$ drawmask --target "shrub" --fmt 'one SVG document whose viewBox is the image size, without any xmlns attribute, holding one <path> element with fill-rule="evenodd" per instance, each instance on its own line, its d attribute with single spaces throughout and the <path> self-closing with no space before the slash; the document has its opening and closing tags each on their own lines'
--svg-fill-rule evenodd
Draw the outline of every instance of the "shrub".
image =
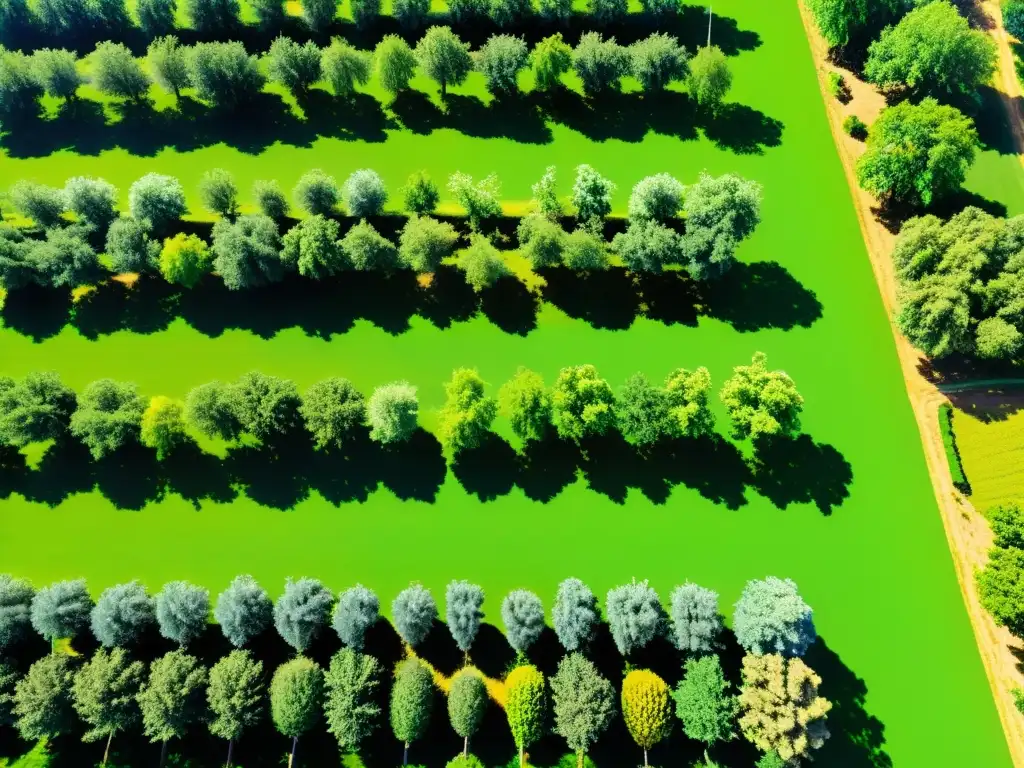
<svg viewBox="0 0 1024 768">
<path fill-rule="evenodd" d="M 407 212 L 413 215 L 424 215 L 433 213 L 436 209 L 440 199 L 438 187 L 424 170 L 411 174 L 403 190 L 404 207 Z"/>
<path fill-rule="evenodd" d="M 213 239 L 214 267 L 229 290 L 257 287 L 281 280 L 284 274 L 284 267 L 281 257 L 282 244 L 275 221 L 261 215 L 247 215 L 238 218 L 234 223 L 221 218 L 213 227 Z"/>
<path fill-rule="evenodd" d="M 430 10 L 430 0 L 394 0 L 392 10 L 393 15 L 401 26 L 406 29 L 410 29 L 418 27 L 422 24 L 428 15 Z"/>
<path fill-rule="evenodd" d="M 287 37 L 279 36 L 272 43 L 264 58 L 270 79 L 282 85 L 290 91 L 304 93 L 321 78 L 321 50 L 311 41 L 301 44 Z"/>
<path fill-rule="evenodd" d="M 500 194 L 500 184 L 496 175 L 492 174 L 475 183 L 472 177 L 467 174 L 456 172 L 449 179 L 448 188 L 454 198 L 466 211 L 470 226 L 474 231 L 478 231 L 485 219 L 492 219 L 501 215 Z"/>
<path fill-rule="evenodd" d="M 853 138 L 859 141 L 864 141 L 868 135 L 868 127 L 858 116 L 850 114 L 844 120 L 842 126 L 844 131 Z"/>
<path fill-rule="evenodd" d="M 388 197 L 385 185 L 379 174 L 369 169 L 361 169 L 352 173 L 345 182 L 342 189 L 342 197 L 351 215 L 360 218 L 381 215 Z"/>
<path fill-rule="evenodd" d="M 293 196 L 297 206 L 310 215 L 329 215 L 334 212 L 340 196 L 337 184 L 334 178 L 319 169 L 314 169 L 304 174 L 299 180 L 294 189 Z"/>
<path fill-rule="evenodd" d="M 110 379 L 101 379 L 88 385 L 79 397 L 78 406 L 70 419 L 70 431 L 88 447 L 93 458 L 98 460 L 128 443 L 138 441 L 141 427 L 141 420 L 145 405 L 138 393 L 136 384 L 116 382 Z"/>
<path fill-rule="evenodd" d="M 202 277 L 211 271 L 213 263 L 213 256 L 206 242 L 197 236 L 190 234 L 179 233 L 165 241 L 159 256 L 159 269 L 164 278 L 169 282 L 178 284 L 188 288 L 194 287 Z"/>
<path fill-rule="evenodd" d="M 31 67 L 32 75 L 47 94 L 53 97 L 71 100 L 75 98 L 78 88 L 84 81 L 77 68 L 77 58 L 73 52 L 65 49 L 44 49 L 33 52 L 31 59 Z"/>
<path fill-rule="evenodd" d="M 12 206 L 22 215 L 33 220 L 41 228 L 48 228 L 56 226 L 61 220 L 62 215 L 66 208 L 66 199 L 62 190 L 33 182 L 23 180 L 15 183 L 10 189 L 9 195 Z"/>
<path fill-rule="evenodd" d="M 101 178 L 74 177 L 67 180 L 63 193 L 68 210 L 75 214 L 78 220 L 91 229 L 102 233 L 118 215 L 116 210 L 118 190 L 113 185 Z"/>
<path fill-rule="evenodd" d="M 417 388 L 407 382 L 402 381 L 376 387 L 367 405 L 367 419 L 371 429 L 370 438 L 383 444 L 403 442 L 409 439 L 417 428 L 418 408 Z"/>
<path fill-rule="evenodd" d="M 130 50 L 123 44 L 108 42 L 102 42 L 97 45 L 92 57 L 93 64 L 92 77 L 93 84 L 100 92 L 111 96 L 139 101 L 149 88 L 150 80 Z"/>
<path fill-rule="evenodd" d="M 212 169 L 204 174 L 200 181 L 199 192 L 204 207 L 211 212 L 224 216 L 232 216 L 237 213 L 238 205 L 238 190 L 231 173 L 222 169 Z"/>
<path fill-rule="evenodd" d="M 1002 6 L 1002 14 L 1004 27 L 1008 33 L 1019 40 L 1024 40 L 1024 0 L 1004 0 Z"/>
<path fill-rule="evenodd" d="M 276 220 L 280 220 L 286 216 L 288 211 L 288 204 L 287 199 L 276 180 L 258 180 L 253 184 L 252 195 L 257 206 L 262 214 Z"/>
<path fill-rule="evenodd" d="M 396 35 L 386 35 L 376 47 L 374 51 L 375 68 L 378 80 L 383 89 L 394 95 L 408 88 L 409 82 L 415 74 L 417 63 L 417 58 L 407 43 L 400 37 Z"/>
<path fill-rule="evenodd" d="M 399 255 L 402 262 L 408 267 L 419 273 L 431 273 L 436 271 L 442 259 L 451 256 L 459 239 L 459 235 L 451 224 L 425 216 L 413 216 L 407 222 L 400 233 Z"/>
<path fill-rule="evenodd" d="M 502 277 L 511 273 L 495 247 L 486 238 L 481 235 L 474 234 L 471 238 L 471 245 L 462 255 L 459 260 L 459 267 L 463 270 L 467 283 L 477 292 L 492 285 Z"/>
<path fill-rule="evenodd" d="M 178 38 L 171 35 L 152 40 L 147 50 L 147 58 L 150 70 L 156 83 L 167 92 L 173 93 L 176 99 L 180 96 L 180 91 L 190 84 L 188 57 L 190 49 L 179 44 Z"/>
<path fill-rule="evenodd" d="M 847 88 L 844 77 L 841 73 L 834 71 L 830 71 L 827 76 L 826 81 L 826 86 L 829 94 L 838 100 L 842 101 L 847 92 Z"/>
<path fill-rule="evenodd" d="M 939 426 L 950 474 L 954 485 L 964 493 L 970 493 L 970 486 L 963 470 L 961 458 L 957 447 L 953 424 L 953 407 L 948 403 L 942 403 L 938 409 Z"/>
<path fill-rule="evenodd" d="M 618 90 L 621 78 L 630 72 L 632 62 L 628 49 L 617 44 L 614 37 L 605 40 L 599 32 L 587 32 L 582 35 L 572 54 L 572 65 L 581 82 L 584 93 L 590 97 L 609 90 Z"/>
<path fill-rule="evenodd" d="M 483 74 L 489 91 L 496 94 L 507 94 L 517 90 L 517 80 L 519 72 L 527 65 L 528 51 L 526 43 L 522 38 L 509 35 L 494 35 L 474 54 L 475 68 Z"/>
<path fill-rule="evenodd" d="M 362 220 L 348 230 L 341 242 L 345 257 L 353 268 L 360 271 L 390 271 L 399 267 L 399 252 L 397 247 L 389 240 L 383 236 L 368 222 Z"/>
<path fill-rule="evenodd" d="M 132 217 L 142 222 L 146 222 L 154 231 L 160 232 L 173 222 L 181 218 L 187 210 L 184 189 L 176 178 L 151 172 L 133 183 L 129 190 L 129 210 Z"/>
</svg>

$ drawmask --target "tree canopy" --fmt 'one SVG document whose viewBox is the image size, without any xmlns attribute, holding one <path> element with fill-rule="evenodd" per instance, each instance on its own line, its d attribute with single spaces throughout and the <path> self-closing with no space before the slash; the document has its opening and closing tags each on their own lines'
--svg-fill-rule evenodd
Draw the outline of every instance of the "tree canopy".
<svg viewBox="0 0 1024 768">
<path fill-rule="evenodd" d="M 74 638 L 88 628 L 93 604 L 84 579 L 53 582 L 50 586 L 40 589 L 31 600 L 31 625 L 44 639 L 51 641 L 63 638 Z"/>
<path fill-rule="evenodd" d="M 376 730 L 381 713 L 376 694 L 383 671 L 380 663 L 372 656 L 360 653 L 351 648 L 344 648 L 333 656 L 325 676 L 326 695 L 325 712 L 329 732 L 336 737 L 342 750 L 355 751 Z"/>
<path fill-rule="evenodd" d="M 803 398 L 797 391 L 794 381 L 784 371 L 769 371 L 767 367 L 767 356 L 759 351 L 753 357 L 750 366 L 738 366 L 734 368 L 734 374 L 723 387 L 719 396 L 730 416 L 736 437 L 757 439 L 766 436 L 795 434 L 799 428 L 799 416 L 803 403 Z"/>
<path fill-rule="evenodd" d="M 579 653 L 571 653 L 560 661 L 556 675 L 551 679 L 554 721 L 554 730 L 565 739 L 569 748 L 577 753 L 577 767 L 581 764 L 585 753 L 610 724 L 616 710 L 614 689 L 609 681 L 600 674 L 592 662 Z"/>
<path fill-rule="evenodd" d="M 769 577 L 763 580 L 752 580 L 747 583 L 735 608 L 733 627 L 738 643 L 750 653 L 760 655 L 773 653 L 788 656 L 802 656 L 817 637 L 812 616 L 812 611 L 799 594 L 796 584 L 792 580 Z"/>
<path fill-rule="evenodd" d="M 357 585 L 341 592 L 334 610 L 332 625 L 342 643 L 358 651 L 362 650 L 366 633 L 379 620 L 379 599 L 375 592 L 361 585 Z"/>
<path fill-rule="evenodd" d="M 274 624 L 281 637 L 299 653 L 304 653 L 329 622 L 334 599 L 333 594 L 318 579 L 303 578 L 294 581 L 287 579 L 284 592 L 274 605 Z"/>
<path fill-rule="evenodd" d="M 240 575 L 233 580 L 226 590 L 219 595 L 214 608 L 214 617 L 226 638 L 236 647 L 241 647 L 270 627 L 273 609 L 271 600 L 264 589 L 250 575 Z"/>
</svg>

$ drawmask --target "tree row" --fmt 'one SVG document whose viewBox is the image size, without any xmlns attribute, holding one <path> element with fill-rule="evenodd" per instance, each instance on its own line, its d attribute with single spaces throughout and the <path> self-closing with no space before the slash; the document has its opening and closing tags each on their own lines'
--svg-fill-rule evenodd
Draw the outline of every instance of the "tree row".
<svg viewBox="0 0 1024 768">
<path fill-rule="evenodd" d="M 239 192 L 230 173 L 217 169 L 204 175 L 199 191 L 204 206 L 221 217 L 213 227 L 211 244 L 194 234 L 179 233 L 160 242 L 160 236 L 173 230 L 187 210 L 184 188 L 172 177 L 151 173 L 132 184 L 128 194 L 128 217 L 118 214 L 118 190 L 101 178 L 74 177 L 61 189 L 23 180 L 9 191 L 13 208 L 45 230 L 44 238 L 27 237 L 16 228 L 0 226 L 0 288 L 10 291 L 33 285 L 62 289 L 94 285 L 106 274 L 160 274 L 166 281 L 191 288 L 208 273 L 216 273 L 230 290 L 258 287 L 281 280 L 290 272 L 318 281 L 354 270 L 390 272 L 404 268 L 428 275 L 458 252 L 455 263 L 475 290 L 482 290 L 510 272 L 499 250 L 483 232 L 501 213 L 499 180 L 493 175 L 478 181 L 463 173 L 452 174 L 446 188 L 464 210 L 471 231 L 468 248 L 458 250 L 462 237 L 451 224 L 431 217 L 440 200 L 440 189 L 425 173 L 414 174 L 403 189 L 404 207 L 411 215 L 394 244 L 365 219 L 382 214 L 388 199 L 386 184 L 375 171 L 357 170 L 341 185 L 319 168 L 302 176 L 293 191 L 294 203 L 306 216 L 281 235 L 280 228 L 290 205 L 276 182 L 257 181 L 251 194 L 261 213 L 239 216 Z M 705 175 L 688 188 L 667 173 L 647 177 L 636 184 L 628 201 L 629 228 L 607 243 L 601 235 L 616 185 L 586 164 L 577 168 L 570 203 L 578 228 L 567 233 L 560 222 L 567 211 L 556 190 L 556 168 L 550 167 L 534 187 L 533 212 L 518 225 L 520 251 L 535 270 L 560 265 L 577 272 L 607 269 L 613 252 L 630 271 L 654 273 L 681 265 L 698 281 L 719 278 L 733 265 L 736 249 L 760 221 L 761 185 L 730 174 L 715 178 Z M 336 215 L 341 203 L 352 217 L 361 219 L 343 235 Z M 102 242 L 102 255 L 93 245 Z"/>
<path fill-rule="evenodd" d="M 445 626 L 463 656 L 463 667 L 450 677 L 438 672 L 421 658 L 426 638 L 439 630 L 439 609 L 431 590 L 413 583 L 391 602 L 392 626 L 405 645 L 404 660 L 382 659 L 367 653 L 367 633 L 382 622 L 378 595 L 359 584 L 336 595 L 315 578 L 289 579 L 276 603 L 251 576 L 238 576 L 217 598 L 211 613 L 234 650 L 209 667 L 188 650 L 207 631 L 212 607 L 208 590 L 184 581 L 168 582 L 153 598 L 138 581 L 109 587 L 94 604 L 83 580 L 61 581 L 35 592 L 27 581 L 0 574 L 0 651 L 16 652 L 33 630 L 49 641 L 80 638 L 89 631 L 101 645 L 90 658 L 55 650 L 23 671 L 15 662 L 0 662 L 0 725 L 13 724 L 24 739 L 35 740 L 77 733 L 85 725 L 84 741 L 105 741 L 104 765 L 115 735 L 139 730 L 160 747 L 163 766 L 170 743 L 203 726 L 226 741 L 230 766 L 234 743 L 269 719 L 291 742 L 290 766 L 300 738 L 325 723 L 344 753 L 359 753 L 382 723 L 384 710 L 407 765 L 410 747 L 426 736 L 437 698 L 443 694 L 451 727 L 463 740 L 463 752 L 449 768 L 481 768 L 468 749 L 490 706 L 503 709 L 523 768 L 526 751 L 552 729 L 577 756 L 577 766 L 618 713 L 644 755 L 673 731 L 673 711 L 687 737 L 711 747 L 740 733 L 765 754 L 758 768 L 797 766 L 828 739 L 826 719 L 832 704 L 817 693 L 822 679 L 801 658 L 817 638 L 811 611 L 792 581 L 772 577 L 748 582 L 734 608 L 733 632 L 744 652 L 738 695 L 733 693 L 716 652 L 722 647 L 723 627 L 717 592 L 688 582 L 673 589 L 668 610 L 645 580 L 609 589 L 604 607 L 608 631 L 627 668 L 608 670 L 621 681 L 619 693 L 594 663 L 593 645 L 602 623 L 597 596 L 584 582 L 571 577 L 560 583 L 551 614 L 552 626 L 565 654 L 548 680 L 530 656 L 547 625 L 543 603 L 535 593 L 519 588 L 504 597 L 499 610 L 516 663 L 501 679 L 488 678 L 470 660 L 484 617 L 484 588 L 466 581 L 450 581 L 445 590 Z M 656 672 L 634 666 L 642 650 L 663 636 L 684 655 L 684 671 L 674 691 Z M 272 627 L 297 655 L 267 675 L 252 645 Z M 324 669 L 305 654 L 330 625 L 343 645 Z M 154 632 L 179 647 L 146 663 L 139 659 L 139 647 Z M 381 695 L 390 678 L 390 695 L 386 706 Z"/>
<path fill-rule="evenodd" d="M 0 444 L 20 448 L 33 443 L 76 437 L 98 460 L 133 442 L 152 448 L 161 460 L 196 434 L 233 443 L 244 436 L 269 444 L 296 430 L 307 429 L 318 450 L 342 449 L 368 431 L 368 438 L 383 445 L 403 444 L 418 430 L 418 389 L 404 380 L 381 385 L 366 399 L 347 379 L 336 377 L 313 384 L 301 397 L 293 382 L 254 371 L 231 383 L 215 381 L 193 388 L 183 402 L 160 395 L 144 401 L 134 384 L 104 379 L 91 383 L 78 396 L 53 373 L 31 373 L 20 380 L 0 376 Z M 674 370 L 660 388 L 640 373 L 631 376 L 617 395 L 592 364 L 562 368 L 550 389 L 539 374 L 522 367 L 495 397 L 487 397 L 485 383 L 474 369 L 457 369 L 445 387 L 446 400 L 438 413 L 437 436 L 450 458 L 482 445 L 500 411 L 523 444 L 543 439 L 551 431 L 576 444 L 618 429 L 628 442 L 644 449 L 666 439 L 707 437 L 715 428 L 710 405 L 711 378 L 706 368 Z M 787 373 L 768 370 L 764 353 L 756 353 L 750 366 L 737 366 L 720 393 L 736 438 L 758 440 L 775 435 L 795 435 L 804 401 Z"/>
<path fill-rule="evenodd" d="M 658 32 L 627 47 L 594 31 L 583 34 L 574 49 L 558 33 L 539 41 L 531 52 L 523 38 L 505 34 L 491 36 L 476 52 L 448 27 L 431 26 L 413 48 L 399 35 L 386 35 L 372 52 L 360 50 L 337 38 L 323 50 L 313 42 L 299 43 L 287 37 L 277 37 L 262 58 L 247 52 L 242 42 L 222 42 L 181 45 L 175 36 L 160 37 L 150 44 L 144 66 L 125 45 L 108 41 L 99 43 L 88 57 L 88 76 L 73 51 L 62 49 L 39 49 L 30 55 L 0 48 L 0 115 L 12 122 L 38 114 L 40 97 L 45 94 L 73 105 L 81 87 L 89 83 L 104 95 L 137 103 L 144 101 L 153 82 L 177 98 L 188 88 L 211 106 L 229 109 L 251 102 L 271 80 L 300 97 L 318 83 L 326 83 L 339 100 L 350 101 L 358 86 L 365 86 L 374 76 L 385 91 L 395 96 L 409 89 L 412 78 L 420 71 L 439 85 L 443 99 L 449 86 L 461 86 L 474 69 L 483 75 L 488 90 L 498 98 L 519 92 L 518 77 L 527 68 L 533 73 L 535 90 L 548 91 L 562 88 L 562 76 L 571 71 L 577 75 L 585 95 L 592 97 L 620 89 L 622 77 L 633 76 L 647 93 L 660 92 L 674 82 L 686 82 L 691 97 L 700 107 L 715 111 L 731 86 L 731 75 L 724 54 L 716 47 L 701 47 L 692 59 L 674 36 Z"/>
</svg>

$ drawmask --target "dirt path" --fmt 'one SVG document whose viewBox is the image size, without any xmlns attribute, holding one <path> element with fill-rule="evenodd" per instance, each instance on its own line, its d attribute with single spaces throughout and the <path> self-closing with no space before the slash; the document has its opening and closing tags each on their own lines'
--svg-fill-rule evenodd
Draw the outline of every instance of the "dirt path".
<svg viewBox="0 0 1024 768">
<path fill-rule="evenodd" d="M 974 571 L 985 564 L 992 535 L 985 520 L 953 486 L 938 426 L 937 408 L 947 398 L 919 372 L 920 355 L 893 326 L 893 332 L 909 398 L 920 430 L 926 461 L 941 514 L 961 590 L 1015 766 L 1024 768 L 1024 718 L 1015 709 L 1010 689 L 1024 684 L 1014 651 L 1024 654 L 1024 644 L 994 622 L 982 608 L 974 584 Z M 891 323 L 896 299 L 896 280 L 890 256 L 895 238 L 877 219 L 873 211 L 875 200 L 857 185 L 854 169 L 857 160 L 864 150 L 863 145 L 846 135 L 841 126 L 846 115 L 855 114 L 870 125 L 884 105 L 884 99 L 870 86 L 858 80 L 854 74 L 827 62 L 827 46 L 820 36 L 807 9 L 800 2 L 800 9 L 816 65 L 834 139 L 844 168 L 871 263 Z M 1001 86 L 1007 65 L 1016 90 L 1004 94 L 1004 103 L 1016 110 L 1014 95 L 1020 95 L 1008 42 L 1003 31 L 998 80 Z M 829 71 L 841 71 L 849 86 L 852 98 L 847 105 L 841 104 L 828 94 L 825 77 Z M 1015 112 L 1013 122 L 1018 147 L 1024 146 L 1022 124 Z M 996 15 L 997 26 L 1001 32 L 1001 18 Z M 1003 47 L 1010 58 L 1003 56 Z"/>
<path fill-rule="evenodd" d="M 1020 81 L 1017 76 L 1015 59 L 1010 42 L 1010 38 L 1003 26 L 1000 3 L 996 0 L 986 0 L 978 5 L 986 18 L 985 26 L 997 44 L 997 61 L 998 67 L 995 77 L 995 85 L 1008 115 L 1016 151 L 1020 160 L 1024 164 L 1024 103 Z"/>
</svg>

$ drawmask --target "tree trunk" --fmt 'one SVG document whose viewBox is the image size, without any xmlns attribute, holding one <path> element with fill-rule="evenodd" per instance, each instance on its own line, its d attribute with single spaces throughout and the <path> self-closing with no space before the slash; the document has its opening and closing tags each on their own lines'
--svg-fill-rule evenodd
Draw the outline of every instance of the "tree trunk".
<svg viewBox="0 0 1024 768">
<path fill-rule="evenodd" d="M 584 752 L 581 748 L 577 753 L 577 768 L 584 768 Z"/>
<path fill-rule="evenodd" d="M 466 757 L 468 756 L 468 736 L 464 738 L 464 747 L 463 756 Z"/>
<path fill-rule="evenodd" d="M 446 81 L 442 79 L 441 84 L 441 94 L 442 100 L 446 95 Z"/>
<path fill-rule="evenodd" d="M 519 752 L 519 756 L 520 768 L 525 768 L 525 761 L 524 746 L 520 746 Z"/>
<path fill-rule="evenodd" d="M 228 750 L 226 762 L 226 768 L 230 768 L 232 764 L 233 750 L 234 739 L 229 739 L 228 746 Z"/>
<path fill-rule="evenodd" d="M 165 768 L 168 749 L 168 741 L 164 740 L 161 747 L 160 768 Z"/>
<path fill-rule="evenodd" d="M 402 765 L 407 767 L 408 763 L 408 758 L 409 744 L 407 741 L 404 745 L 403 757 L 403 761 Z"/>
<path fill-rule="evenodd" d="M 103 757 L 102 764 L 105 767 L 108 762 L 111 744 L 114 733 L 112 729 L 108 736 Z"/>
<path fill-rule="evenodd" d="M 294 735 L 293 740 L 292 748 L 289 757 L 288 768 L 293 768 L 294 760 L 297 747 L 298 737 Z"/>
<path fill-rule="evenodd" d="M 645 768 L 648 768 L 649 765 L 648 760 L 648 756 L 647 749 L 648 748 L 644 747 L 644 764 Z"/>
</svg>

